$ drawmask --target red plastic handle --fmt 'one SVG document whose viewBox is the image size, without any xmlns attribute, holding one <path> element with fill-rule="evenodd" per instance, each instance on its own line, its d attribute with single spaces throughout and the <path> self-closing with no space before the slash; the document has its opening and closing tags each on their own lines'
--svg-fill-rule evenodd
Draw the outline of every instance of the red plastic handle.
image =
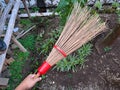
<svg viewBox="0 0 120 90">
<path fill-rule="evenodd" d="M 49 65 L 45 60 L 42 65 L 38 68 L 38 73 L 36 73 L 40 75 L 40 76 L 45 74 L 51 67 L 51 65 Z"/>
</svg>

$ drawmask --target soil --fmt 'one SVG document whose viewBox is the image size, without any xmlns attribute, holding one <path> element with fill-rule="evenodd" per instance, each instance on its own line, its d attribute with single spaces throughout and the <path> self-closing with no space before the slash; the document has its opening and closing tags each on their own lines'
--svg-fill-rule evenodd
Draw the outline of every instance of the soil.
<svg viewBox="0 0 120 90">
<path fill-rule="evenodd" d="M 104 46 L 102 43 L 107 34 L 110 33 L 113 28 L 116 27 L 116 23 L 115 18 L 117 16 L 112 15 L 108 15 L 107 19 L 105 15 L 102 15 L 105 17 L 101 17 L 105 20 L 108 20 L 107 26 L 109 27 L 107 30 L 93 40 L 92 39 L 93 46 L 91 55 L 90 55 L 85 59 L 87 60 L 84 65 L 85 66 L 79 67 L 81 66 L 77 66 L 77 72 L 71 72 L 73 71 L 67 72 L 59 72 L 55 70 L 51 70 L 46 74 L 46 78 L 41 81 L 38 86 L 36 90 L 120 90 L 120 53 L 120 39 L 119 35 L 109 47 L 111 49 L 104 51 L 105 47 L 102 46 Z M 53 27 L 54 29 L 57 28 L 58 22 L 55 27 Z M 50 26 L 54 25 L 54 23 L 50 25 Z M 55 20 L 56 23 L 56 19 L 53 20 L 53 21 Z M 53 28 L 49 28 L 49 30 L 51 29 Z M 112 38 L 111 39 L 112 41 Z"/>
</svg>

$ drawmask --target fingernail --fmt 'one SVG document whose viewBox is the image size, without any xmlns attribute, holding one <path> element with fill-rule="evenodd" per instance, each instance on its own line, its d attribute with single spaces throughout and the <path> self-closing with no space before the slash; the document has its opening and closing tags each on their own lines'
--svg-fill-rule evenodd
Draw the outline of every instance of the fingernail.
<svg viewBox="0 0 120 90">
<path fill-rule="evenodd" d="M 43 78 L 39 77 L 40 80 Z"/>
</svg>

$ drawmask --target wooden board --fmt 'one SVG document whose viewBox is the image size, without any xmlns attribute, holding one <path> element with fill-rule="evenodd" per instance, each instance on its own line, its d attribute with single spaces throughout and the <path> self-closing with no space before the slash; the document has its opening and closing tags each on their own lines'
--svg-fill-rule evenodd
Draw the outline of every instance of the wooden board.
<svg viewBox="0 0 120 90">
<path fill-rule="evenodd" d="M 7 86 L 8 84 L 9 78 L 0 78 L 0 86 Z"/>
</svg>

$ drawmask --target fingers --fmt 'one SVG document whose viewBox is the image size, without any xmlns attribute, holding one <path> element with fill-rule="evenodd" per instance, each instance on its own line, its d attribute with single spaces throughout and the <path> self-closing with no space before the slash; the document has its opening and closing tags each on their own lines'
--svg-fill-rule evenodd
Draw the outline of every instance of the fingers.
<svg viewBox="0 0 120 90">
<path fill-rule="evenodd" d="M 35 74 L 30 74 L 33 79 L 35 76 Z"/>
<path fill-rule="evenodd" d="M 36 77 L 35 82 L 41 81 L 42 78 L 40 77 L 38 78 L 37 79 Z"/>
<path fill-rule="evenodd" d="M 35 74 L 30 74 L 29 76 L 33 79 L 34 79 L 35 82 L 37 82 L 41 80 L 42 78 Z"/>
</svg>

